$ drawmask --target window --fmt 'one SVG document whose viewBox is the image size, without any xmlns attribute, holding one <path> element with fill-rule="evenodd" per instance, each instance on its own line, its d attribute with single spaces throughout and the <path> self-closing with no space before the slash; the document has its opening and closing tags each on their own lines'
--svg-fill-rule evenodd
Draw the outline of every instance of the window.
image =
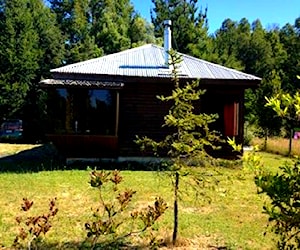
<svg viewBox="0 0 300 250">
<path fill-rule="evenodd" d="M 112 135 L 116 135 L 117 119 L 117 92 L 114 90 L 92 89 L 73 88 L 68 89 L 64 88 L 65 89 L 55 89 L 50 91 L 49 94 L 48 113 L 49 127 L 48 131 L 51 133 L 70 134 L 91 134 Z"/>
</svg>

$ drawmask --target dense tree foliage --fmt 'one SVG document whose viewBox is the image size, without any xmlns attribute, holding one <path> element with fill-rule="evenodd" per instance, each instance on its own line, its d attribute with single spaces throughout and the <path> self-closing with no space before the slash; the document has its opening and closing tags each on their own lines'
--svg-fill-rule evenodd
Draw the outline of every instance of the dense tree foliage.
<svg viewBox="0 0 300 250">
<path fill-rule="evenodd" d="M 39 89 L 38 83 L 42 78 L 50 77 L 50 69 L 66 64 L 81 61 L 105 54 L 115 52 L 146 43 L 155 42 L 153 26 L 137 14 L 129 0 L 118 1 L 58 0 L 51 0 L 47 2 L 40 0 L 0 0 L 0 28 L 1 32 L 0 47 L 0 119 L 16 117 L 31 122 L 29 126 L 32 130 L 37 131 L 38 124 L 44 111 L 44 104 L 45 92 Z"/>
<path fill-rule="evenodd" d="M 60 30 L 57 28 L 55 16 L 51 13 L 50 9 L 45 6 L 43 0 L 14 0 L 8 1 L 2 0 L 0 3 L 0 31 L 1 29 L 0 43 L 0 117 L 10 117 L 17 114 L 21 115 L 21 111 L 29 102 L 36 103 L 39 98 L 35 90 L 36 84 L 41 78 L 49 76 L 49 70 L 54 67 L 60 65 L 63 59 L 64 48 L 62 47 L 63 41 Z M 28 100 L 28 93 L 32 98 Z"/>
<path fill-rule="evenodd" d="M 269 133 L 278 133 L 281 123 L 272 116 L 264 106 L 265 102 L 264 96 L 271 96 L 281 91 L 293 94 L 300 88 L 300 80 L 296 77 L 299 73 L 300 63 L 300 17 L 296 18 L 293 24 L 287 24 L 281 28 L 276 26 L 268 29 L 264 28 L 259 20 L 255 20 L 252 24 L 246 18 L 236 21 L 229 19 L 224 20 L 220 28 L 213 34 L 208 33 L 207 9 L 199 8 L 200 0 L 152 0 L 151 23 L 141 17 L 129 0 L 51 0 L 47 1 L 37 0 L 0 0 L 0 118 L 18 117 L 38 120 L 43 112 L 43 91 L 39 91 L 37 83 L 43 78 L 49 77 L 50 69 L 59 66 L 88 59 L 138 46 L 147 43 L 154 43 L 162 45 L 163 28 L 162 24 L 165 19 L 171 19 L 173 48 L 181 52 L 259 76 L 263 79 L 261 86 L 256 90 L 246 92 L 246 119 L 262 128 L 265 135 Z"/>
<path fill-rule="evenodd" d="M 197 4 L 198 0 L 187 0 L 183 1 L 173 0 L 152 0 L 154 7 L 151 11 L 151 18 L 155 28 L 155 36 L 163 36 L 163 24 L 162 26 L 164 20 L 172 20 L 173 43 L 173 47 L 177 50 L 183 53 L 191 53 L 193 50 L 195 55 L 196 54 L 200 56 L 206 53 L 206 42 L 208 38 L 208 34 L 207 33 L 208 29 L 207 22 L 206 9 L 204 12 L 198 11 Z"/>
<path fill-rule="evenodd" d="M 264 135 L 279 133 L 281 125 L 280 120 L 273 116 L 269 109 L 264 106 L 265 102 L 264 97 L 273 95 L 279 92 L 282 88 L 287 91 L 294 92 L 299 88 L 299 81 L 296 77 L 299 66 L 300 59 L 299 48 L 300 18 L 297 18 L 294 25 L 288 24 L 281 29 L 275 26 L 269 29 L 264 29 L 259 19 L 256 20 L 251 24 L 245 17 L 239 21 L 234 21 L 230 19 L 225 19 L 220 28 L 212 35 L 208 35 L 207 29 L 208 25 L 208 21 L 206 15 L 207 9 L 203 12 L 197 9 L 197 0 L 184 1 L 170 0 L 152 0 L 154 7 L 151 13 L 152 21 L 155 27 L 155 36 L 162 36 L 163 31 L 162 22 L 166 19 L 171 19 L 173 23 L 173 44 L 174 48 L 182 52 L 232 68 L 261 77 L 263 80 L 261 86 L 256 90 L 248 90 L 246 93 L 246 120 L 262 129 Z"/>
<path fill-rule="evenodd" d="M 287 54 L 287 56 L 282 65 L 282 72 L 283 76 L 282 77 L 283 81 L 282 86 L 284 90 L 291 93 L 295 92 L 295 90 L 300 88 L 300 80 L 295 77 L 299 74 L 300 62 L 300 16 L 295 21 L 295 25 L 287 24 L 281 29 L 279 34 L 281 43 L 282 43 L 283 47 Z"/>
<path fill-rule="evenodd" d="M 66 54 L 65 55 L 65 63 L 69 63 L 76 62 L 89 59 L 98 56 L 102 55 L 102 50 L 97 47 L 95 40 L 90 34 L 91 27 L 90 22 L 91 17 L 89 5 L 90 1 L 86 0 L 76 0 L 72 1 L 66 0 L 50 0 L 52 12 L 56 13 L 57 21 L 63 34 L 64 34 Z"/>
<path fill-rule="evenodd" d="M 239 70 L 243 70 L 245 68 L 242 64 L 242 59 L 239 59 L 239 55 L 243 53 L 244 46 L 248 44 L 250 33 L 250 25 L 247 21 L 248 29 L 244 28 L 244 31 L 238 31 L 238 23 L 231 20 L 231 19 L 227 19 L 222 22 L 221 28 L 216 31 L 214 37 L 214 43 L 213 48 L 214 56 L 212 59 L 213 62 L 232 68 Z M 240 39 L 242 36 L 243 40 Z"/>
<path fill-rule="evenodd" d="M 299 88 L 296 77 L 296 68 L 299 63 L 300 57 L 297 51 L 299 44 L 299 31 L 297 34 L 297 26 L 288 24 L 281 29 L 277 27 L 267 30 L 263 28 L 260 21 L 256 19 L 251 25 L 247 19 L 243 18 L 238 22 L 227 19 L 223 22 L 221 28 L 216 31 L 213 38 L 213 50 L 211 54 L 211 61 L 252 74 L 256 75 L 262 78 L 262 82 L 258 89 L 246 91 L 246 121 L 253 123 L 262 129 L 264 136 L 279 133 L 282 124 L 280 120 L 272 114 L 270 110 L 264 106 L 265 102 L 265 96 L 271 96 L 280 92 L 282 88 L 294 92 Z M 290 52 L 287 48 L 293 48 Z M 291 42 L 294 45 L 290 46 Z"/>
<path fill-rule="evenodd" d="M 103 54 L 108 54 L 121 51 L 148 42 L 154 42 L 154 27 L 136 13 L 133 6 L 129 0 L 121 0 L 123 1 L 111 0 L 50 0 L 51 8 L 57 15 L 57 20 L 64 35 L 66 40 L 65 46 L 68 53 L 66 56 L 66 63 L 75 62 L 80 61 L 99 56 Z"/>
</svg>

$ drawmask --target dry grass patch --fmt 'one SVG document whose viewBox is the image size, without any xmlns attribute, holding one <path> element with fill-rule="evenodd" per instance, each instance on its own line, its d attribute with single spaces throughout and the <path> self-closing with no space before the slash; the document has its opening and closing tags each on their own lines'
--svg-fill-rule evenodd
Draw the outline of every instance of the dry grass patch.
<svg viewBox="0 0 300 250">
<path fill-rule="evenodd" d="M 267 147 L 265 151 L 271 153 L 275 154 L 279 154 L 285 156 L 288 154 L 289 143 L 289 139 L 278 137 L 272 137 L 267 139 Z M 300 156 L 300 142 L 299 138 L 298 140 L 293 139 L 292 142 L 292 155 L 295 155 Z M 259 145 L 261 149 L 262 148 L 263 148 L 264 143 L 264 139 L 260 138 L 254 138 L 252 142 L 252 145 Z"/>
</svg>

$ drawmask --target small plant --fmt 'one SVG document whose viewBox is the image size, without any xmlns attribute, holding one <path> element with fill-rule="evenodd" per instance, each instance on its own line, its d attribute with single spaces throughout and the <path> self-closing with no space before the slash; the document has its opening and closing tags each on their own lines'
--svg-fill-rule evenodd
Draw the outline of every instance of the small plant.
<svg viewBox="0 0 300 250">
<path fill-rule="evenodd" d="M 300 121 L 300 92 L 296 92 L 292 97 L 289 93 L 282 93 L 275 96 L 269 98 L 265 97 L 265 98 L 267 102 L 265 106 L 270 107 L 276 112 L 277 116 L 281 117 L 282 120 L 285 121 L 286 125 L 290 132 L 288 156 L 290 156 L 292 151 L 292 145 L 294 128 L 297 127 Z"/>
<path fill-rule="evenodd" d="M 201 190 L 201 188 L 207 180 L 206 175 L 193 170 L 194 162 L 210 163 L 214 161 L 213 157 L 207 153 L 210 151 L 219 149 L 218 145 L 222 141 L 218 133 L 210 130 L 210 125 L 215 122 L 218 117 L 218 114 L 208 114 L 197 112 L 196 107 L 205 91 L 200 88 L 199 81 L 192 81 L 191 83 L 181 84 L 179 77 L 179 69 L 182 59 L 181 55 L 172 50 L 169 52 L 170 58 L 170 66 L 172 70 L 172 80 L 174 84 L 174 88 L 170 96 L 157 96 L 162 101 L 171 103 L 171 107 L 168 114 L 164 118 L 164 127 L 168 127 L 170 132 L 166 135 L 164 139 L 160 141 L 156 141 L 146 136 L 142 137 L 137 136 L 136 143 L 140 146 L 141 150 L 150 150 L 159 157 L 161 152 L 166 152 L 170 160 L 170 164 L 168 173 L 171 178 L 174 195 L 174 221 L 172 241 L 174 246 L 177 240 L 179 220 L 179 208 L 178 204 L 181 190 L 180 184 L 183 179 L 188 179 L 189 184 L 196 191 Z"/>
<path fill-rule="evenodd" d="M 15 218 L 19 226 L 19 232 L 15 238 L 13 245 L 13 247 L 18 248 L 24 248 L 27 241 L 27 245 L 28 249 L 31 249 L 32 245 L 40 240 L 41 235 L 45 235 L 52 227 L 52 221 L 59 209 L 56 207 L 56 198 L 49 201 L 49 212 L 42 215 L 32 216 L 19 216 Z M 33 202 L 26 198 L 23 198 L 23 202 L 21 205 L 21 209 L 24 213 L 28 213 L 33 206 Z"/>
<path fill-rule="evenodd" d="M 254 173 L 254 178 L 259 194 L 265 194 L 270 198 L 270 202 L 266 203 L 263 208 L 264 212 L 269 216 L 269 226 L 271 227 L 271 231 L 278 235 L 277 245 L 279 249 L 300 249 L 300 160 L 299 158 L 291 164 L 287 163 L 280 167 L 281 172 L 274 174 L 265 170 L 261 160 L 261 157 L 256 154 L 255 146 L 253 151 L 244 155 L 242 159 L 243 159 L 244 170 Z M 233 150 L 241 151 L 241 146 L 235 144 L 235 141 L 229 139 L 228 143 L 232 146 Z"/>
<path fill-rule="evenodd" d="M 255 136 L 255 130 L 254 126 L 249 125 L 248 121 L 247 123 L 246 121 L 244 128 L 244 135 L 243 142 L 244 146 L 250 146 L 252 141 Z"/>
<path fill-rule="evenodd" d="M 146 230 L 151 229 L 154 224 L 167 208 L 167 205 L 162 198 L 157 198 L 153 206 L 149 206 L 146 208 L 132 210 L 129 206 L 136 191 L 129 189 L 120 192 L 118 185 L 122 182 L 123 178 L 117 170 L 111 172 L 99 171 L 95 170 L 91 172 L 90 181 L 91 186 L 98 189 L 99 193 L 99 205 L 93 214 L 93 221 L 85 223 L 85 228 L 87 232 L 87 239 L 92 240 L 92 249 L 99 243 L 105 248 L 113 247 L 117 247 L 123 244 L 127 244 L 126 240 L 133 236 L 142 235 Z M 103 196 L 103 187 L 110 187 L 110 194 L 113 194 L 113 199 L 105 200 Z M 149 245 L 154 246 L 155 244 L 155 237 L 152 236 Z"/>
<path fill-rule="evenodd" d="M 271 204 L 268 206 L 264 206 L 264 211 L 269 217 L 269 221 L 272 226 L 272 231 L 279 236 L 278 247 L 280 249 L 300 249 L 300 161 L 299 159 L 292 165 L 287 163 L 279 169 L 283 172 L 274 174 L 268 173 L 255 177 L 255 182 L 259 189 L 259 193 L 265 193 L 271 200 Z"/>
</svg>

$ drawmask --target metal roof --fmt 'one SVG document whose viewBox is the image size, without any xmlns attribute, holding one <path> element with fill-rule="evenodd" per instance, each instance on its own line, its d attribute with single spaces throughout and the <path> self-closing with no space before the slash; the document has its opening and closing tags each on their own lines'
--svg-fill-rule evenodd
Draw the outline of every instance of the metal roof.
<svg viewBox="0 0 300 250">
<path fill-rule="evenodd" d="M 68 65 L 51 70 L 52 73 L 67 74 L 101 75 L 114 76 L 161 78 L 170 78 L 171 71 L 165 66 L 164 49 L 161 47 L 151 44 L 147 44 L 139 47 L 85 61 Z M 181 54 L 183 60 L 180 65 L 179 72 L 180 77 L 198 79 L 203 79 L 250 80 L 262 80 L 255 76 L 248 74 L 200 59 L 185 54 Z"/>
</svg>

